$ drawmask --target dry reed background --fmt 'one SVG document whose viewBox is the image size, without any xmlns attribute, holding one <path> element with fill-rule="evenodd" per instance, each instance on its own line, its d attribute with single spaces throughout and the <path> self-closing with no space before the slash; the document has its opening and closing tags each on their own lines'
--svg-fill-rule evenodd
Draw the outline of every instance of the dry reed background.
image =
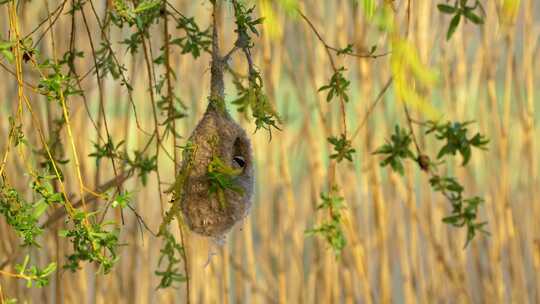
<svg viewBox="0 0 540 304">
<path fill-rule="evenodd" d="M 450 209 L 444 198 L 430 190 L 426 176 L 409 164 L 404 178 L 378 166 L 379 158 L 370 153 L 388 137 L 395 123 L 406 121 L 390 89 L 354 142 L 357 152 L 353 164 L 339 164 L 337 178 L 347 203 L 345 229 L 348 242 L 341 259 L 336 260 L 323 242 L 303 235 L 305 230 L 321 219 L 314 209 L 326 184 L 328 149 L 318 110 L 328 116 L 331 129 L 337 131 L 339 111 L 315 91 L 329 79 L 332 71 L 322 46 L 304 22 L 275 8 L 275 28 L 265 27 L 253 54 L 266 82 L 266 89 L 284 119 L 283 131 L 274 133 L 271 143 L 263 132 L 253 135 L 257 175 L 255 203 L 250 216 L 230 234 L 224 248 L 215 248 L 205 239 L 190 234 L 187 239 L 192 303 L 511 303 L 540 303 L 540 253 L 539 138 L 538 122 L 540 65 L 540 4 L 533 0 L 522 0 L 516 24 L 506 32 L 499 24 L 497 9 L 500 1 L 486 1 L 487 20 L 484 27 L 462 26 L 450 42 L 444 40 L 449 20 L 436 11 L 436 1 L 412 1 L 410 37 L 419 52 L 421 60 L 439 71 L 441 83 L 425 94 L 449 120 L 477 120 L 477 127 L 492 139 L 488 153 L 476 153 L 468 169 L 459 168 L 459 158 L 448 167 L 465 184 L 468 193 L 475 193 L 487 199 L 479 218 L 488 221 L 489 238 L 481 234 L 464 250 L 464 231 L 444 225 L 440 220 Z M 23 282 L 0 275 L 0 284 L 3 295 L 34 303 L 182 303 L 185 299 L 185 288 L 155 291 L 159 279 L 154 275 L 161 242 L 148 233 L 142 235 L 132 213 L 126 212 L 120 261 L 109 275 L 95 275 L 95 267 L 86 264 L 80 272 L 58 271 L 47 288 L 27 289 Z M 350 42 L 367 48 L 376 43 L 383 51 L 388 41 L 365 22 L 359 9 L 346 0 L 330 1 L 301 1 L 302 7 L 330 44 L 344 46 Z M 347 105 L 349 124 L 353 130 L 390 76 L 388 57 L 375 59 L 340 58 L 352 80 L 352 101 Z M 174 87 L 189 106 L 189 117 L 181 121 L 180 134 L 189 134 L 204 110 L 209 84 L 209 55 L 197 59 L 173 53 L 172 64 L 178 76 Z M 73 98 L 69 105 L 85 185 L 91 189 L 114 176 L 106 163 L 97 177 L 93 158 L 88 157 L 96 136 L 81 99 Z M 126 138 L 130 149 L 142 146 L 148 139 L 136 129 L 124 88 L 108 79 L 104 84 L 109 127 L 114 138 Z M 127 65 L 143 129 L 154 128 L 142 55 L 133 58 L 118 47 L 120 58 Z M 154 174 L 145 188 L 138 181 L 129 181 L 126 188 L 135 190 L 134 205 L 154 232 L 161 221 L 160 197 Z M 0 146 L 5 147 L 9 128 L 8 117 L 16 107 L 17 86 L 15 78 L 2 69 L 0 88 L 2 104 Z M 42 249 L 29 252 L 41 265 L 56 260 L 61 265 L 71 246 L 57 237 L 56 226 L 41 239 Z M 60 1 L 25 1 L 19 15 L 21 33 L 29 33 Z M 71 17 L 63 15 L 40 43 L 41 52 L 50 57 L 53 38 L 57 56 L 68 49 Z M 26 252 L 17 248 L 18 240 L 2 218 L 0 222 L 0 260 L 20 261 Z M 171 1 L 171 4 L 206 26 L 211 9 L 208 1 Z M 28 177 L 23 174 L 25 165 L 16 153 L 11 152 L 6 172 L 16 189 L 28 188 Z M 94 76 L 83 81 L 92 115 L 97 117 L 97 86 Z M 161 154 L 159 165 L 161 180 L 168 183 L 174 180 L 173 163 Z M 230 45 L 233 40 L 231 10 L 225 9 L 223 42 Z M 89 52 L 87 33 L 81 25 L 76 28 L 76 47 Z M 30 95 L 32 104 L 43 118 L 47 112 L 44 97 Z M 0 31 L 5 38 L 8 30 L 7 9 L 1 8 Z M 77 70 L 86 72 L 93 65 L 90 56 L 78 61 Z M 152 36 L 152 46 L 156 52 L 163 40 L 159 28 Z M 30 141 L 38 142 L 30 120 L 23 129 Z M 77 181 L 73 164 L 65 166 L 66 181 Z M 67 182 L 69 193 L 78 193 L 78 182 Z M 36 84 L 38 75 L 28 71 L 25 81 Z M 404 1 L 396 1 L 400 18 L 404 18 Z M 421 138 L 421 144 L 433 153 L 437 147 Z M 112 31 L 112 42 L 122 40 L 122 32 Z M 105 1 L 94 1 L 98 12 L 103 13 Z M 229 83 L 228 96 L 232 99 L 236 94 Z M 95 43 L 101 39 L 98 31 L 92 33 Z M 255 126 L 242 120 L 247 131 Z M 210 251 L 215 253 L 205 267 Z M 1 266 L 12 271 L 12 263 Z"/>
</svg>

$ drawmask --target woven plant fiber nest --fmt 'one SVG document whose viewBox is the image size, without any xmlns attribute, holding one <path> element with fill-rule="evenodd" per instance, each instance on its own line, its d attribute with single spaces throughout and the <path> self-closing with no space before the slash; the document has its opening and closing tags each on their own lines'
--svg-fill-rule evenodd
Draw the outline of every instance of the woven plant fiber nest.
<svg viewBox="0 0 540 304">
<path fill-rule="evenodd" d="M 231 117 L 226 110 L 221 109 L 211 101 L 204 115 L 190 136 L 189 142 L 193 148 L 188 156 L 184 155 L 182 171 L 185 175 L 183 180 L 180 206 L 186 223 L 191 230 L 199 234 L 220 239 L 239 221 L 243 219 L 248 213 L 252 203 L 252 199 L 254 183 L 254 175 L 252 151 L 251 144 L 245 132 Z M 216 158 L 237 172 L 232 179 L 234 189 L 225 188 L 219 193 L 212 193 L 210 179 L 208 175 L 210 163 Z"/>
</svg>

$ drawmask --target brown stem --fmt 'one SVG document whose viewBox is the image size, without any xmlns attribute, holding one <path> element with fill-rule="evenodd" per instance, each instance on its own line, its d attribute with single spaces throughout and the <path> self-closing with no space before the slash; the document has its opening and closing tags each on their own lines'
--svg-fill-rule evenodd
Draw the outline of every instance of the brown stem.
<svg viewBox="0 0 540 304">
<path fill-rule="evenodd" d="M 225 65 L 223 59 L 220 54 L 218 28 L 217 18 L 218 10 L 217 0 L 213 4 L 213 10 L 212 14 L 213 26 L 212 49 L 211 76 L 210 99 L 211 101 L 215 101 L 222 100 L 224 96 L 224 67 Z"/>
</svg>

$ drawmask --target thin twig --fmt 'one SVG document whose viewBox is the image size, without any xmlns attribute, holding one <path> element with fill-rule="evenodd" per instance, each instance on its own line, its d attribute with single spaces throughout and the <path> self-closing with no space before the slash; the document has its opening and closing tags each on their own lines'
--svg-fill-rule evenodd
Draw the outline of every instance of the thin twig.
<svg viewBox="0 0 540 304">
<path fill-rule="evenodd" d="M 354 132 L 351 138 L 351 141 L 353 141 L 367 122 L 367 121 L 372 114 L 376 106 L 385 94 L 390 87 L 393 81 L 393 80 L 392 76 L 386 83 L 381 90 L 366 112 L 361 122 L 357 128 Z"/>
<path fill-rule="evenodd" d="M 325 47 L 328 53 L 330 52 L 328 51 L 333 51 L 337 53 L 354 57 L 361 58 L 368 58 L 375 59 L 381 57 L 387 56 L 388 55 L 392 53 L 390 52 L 379 54 L 370 54 L 372 53 L 364 54 L 353 53 L 345 52 L 341 52 L 344 50 L 329 45 L 323 38 L 321 34 L 318 32 L 313 24 L 305 14 L 299 9 L 297 9 L 297 11 L 303 19 L 307 22 L 314 32 L 318 38 Z"/>
<path fill-rule="evenodd" d="M 334 73 L 334 74 L 338 74 L 339 70 L 336 65 L 334 58 L 331 52 L 332 48 L 328 45 L 321 35 L 315 27 L 314 25 L 304 13 L 298 9 L 297 10 L 301 16 L 306 22 L 313 31 L 319 40 L 323 45 L 327 54 L 329 60 Z M 346 112 L 345 105 L 345 101 L 343 95 L 339 93 L 340 103 L 340 107 L 342 122 L 343 135 L 346 137 L 347 135 Z"/>
</svg>

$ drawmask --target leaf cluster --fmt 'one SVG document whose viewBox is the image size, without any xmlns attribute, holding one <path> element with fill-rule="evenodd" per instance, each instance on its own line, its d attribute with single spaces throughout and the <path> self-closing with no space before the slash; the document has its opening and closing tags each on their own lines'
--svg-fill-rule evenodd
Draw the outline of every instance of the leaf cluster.
<svg viewBox="0 0 540 304">
<path fill-rule="evenodd" d="M 104 158 L 114 159 L 117 158 L 122 158 L 122 151 L 120 151 L 121 146 L 125 143 L 124 139 L 117 144 L 115 144 L 109 135 L 106 142 L 101 145 L 95 141 L 93 144 L 95 151 L 87 155 L 90 157 L 95 157 L 96 161 L 96 166 L 98 166 L 101 159 Z"/>
<path fill-rule="evenodd" d="M 415 159 L 415 154 L 411 151 L 410 146 L 412 142 L 412 138 L 411 133 L 397 125 L 396 125 L 389 141 L 385 144 L 377 149 L 373 154 L 379 154 L 385 157 L 380 163 L 380 167 L 384 167 L 388 165 L 396 172 L 402 175 L 404 174 L 404 170 L 403 161 L 407 159 Z"/>
<path fill-rule="evenodd" d="M 477 221 L 478 207 L 483 201 L 481 197 L 465 198 L 463 194 L 464 188 L 454 177 L 441 177 L 436 173 L 436 169 L 442 162 L 436 163 L 431 161 L 428 155 L 422 154 L 419 150 L 417 155 L 410 149 L 414 139 L 412 132 L 396 126 L 389 141 L 373 153 L 383 155 L 384 159 L 380 163 L 381 167 L 390 166 L 395 172 L 404 175 L 404 167 L 403 162 L 408 159 L 415 161 L 421 169 L 431 174 L 430 183 L 433 190 L 442 193 L 452 205 L 452 214 L 444 218 L 444 222 L 456 227 L 466 227 L 467 231 L 466 246 L 472 240 L 478 231 L 486 232 L 481 228 L 487 223 Z M 489 140 L 478 132 L 473 137 L 468 137 L 468 126 L 472 122 L 453 122 L 441 123 L 429 121 L 421 125 L 427 127 L 426 134 L 432 134 L 436 140 L 444 144 L 437 154 L 437 159 L 442 161 L 443 158 L 460 154 L 463 159 L 462 166 L 468 165 L 471 156 L 472 148 L 486 149 Z"/>
<path fill-rule="evenodd" d="M 19 144 L 23 143 L 26 143 L 25 137 L 22 128 L 22 124 L 18 123 L 11 115 L 8 119 L 9 121 L 9 137 L 13 139 L 14 141 L 14 145 L 16 148 Z"/>
<path fill-rule="evenodd" d="M 122 209 L 128 206 L 130 202 L 132 197 L 132 193 L 128 191 L 122 191 L 124 192 L 120 192 L 115 198 L 111 204 L 112 207 L 115 208 L 119 207 Z"/>
<path fill-rule="evenodd" d="M 317 207 L 317 210 L 323 210 L 328 212 L 331 217 L 313 228 L 309 229 L 304 232 L 309 236 L 321 236 L 329 245 L 336 257 L 339 257 L 347 242 L 342 227 L 342 216 L 340 210 L 344 208 L 344 198 L 337 195 L 338 189 L 334 187 L 329 193 L 321 193 L 320 197 L 322 201 Z"/>
<path fill-rule="evenodd" d="M 2 40 L 0 40 L 0 54 L 2 54 L 9 62 L 13 62 L 13 61 L 15 57 L 12 50 L 13 50 L 14 42 L 10 41 Z"/>
<path fill-rule="evenodd" d="M 467 233 L 465 248 L 475 236 L 478 231 L 485 233 L 488 233 L 483 228 L 488 222 L 477 222 L 478 209 L 481 204 L 484 203 L 484 199 L 477 196 L 470 198 L 464 198 L 463 195 L 464 187 L 451 177 L 442 177 L 435 175 L 430 180 L 430 184 L 434 190 L 442 193 L 452 204 L 452 214 L 443 218 L 443 222 L 451 225 L 455 227 L 466 227 Z"/>
<path fill-rule="evenodd" d="M 105 274 L 109 273 L 112 268 L 119 258 L 117 252 L 119 244 L 118 239 L 119 230 L 115 228 L 111 229 L 105 227 L 114 224 L 110 222 L 98 223 L 90 223 L 94 219 L 95 213 L 86 213 L 77 209 L 72 220 L 73 225 L 72 229 L 60 230 L 59 235 L 70 240 L 73 246 L 73 253 L 67 256 L 67 262 L 63 267 L 74 272 L 79 269 L 80 262 L 85 261 L 96 263 L 101 271 Z"/>
<path fill-rule="evenodd" d="M 133 170 L 138 171 L 138 177 L 140 178 L 143 185 L 146 185 L 148 181 L 148 174 L 157 170 L 157 155 L 153 155 L 147 156 L 145 153 L 135 149 L 133 158 L 129 157 L 129 155 L 125 154 L 124 159 L 128 166 Z"/>
<path fill-rule="evenodd" d="M 267 95 L 263 92 L 262 79 L 257 72 L 250 77 L 248 86 L 246 86 L 237 78 L 233 81 L 239 94 L 238 98 L 232 101 L 232 104 L 236 105 L 238 112 L 243 113 L 248 120 L 248 113 L 250 110 L 255 121 L 256 128 L 255 132 L 260 129 L 264 129 L 268 131 L 271 138 L 273 128 L 280 130 L 277 124 L 281 121 L 269 100 Z"/>
<path fill-rule="evenodd" d="M 204 29 L 206 30 L 201 30 L 199 26 L 193 17 L 187 17 L 182 15 L 177 18 L 175 16 L 176 24 L 176 28 L 181 29 L 185 32 L 185 36 L 172 39 L 169 43 L 172 45 L 178 46 L 181 50 L 181 54 L 191 54 L 194 58 L 198 58 L 203 52 L 209 52 L 211 44 L 211 33 L 210 28 Z"/>
<path fill-rule="evenodd" d="M 56 263 L 51 263 L 42 269 L 34 265 L 29 266 L 29 262 L 30 260 L 29 255 L 26 255 L 24 260 L 22 264 L 15 265 L 15 269 L 17 272 L 18 276 L 26 280 L 26 287 L 29 288 L 35 285 L 40 288 L 48 285 L 49 281 L 49 277 L 56 269 Z"/>
<path fill-rule="evenodd" d="M 137 150 L 133 151 L 134 156 L 132 158 L 126 151 L 120 151 L 125 142 L 124 139 L 116 144 L 110 136 L 106 142 L 102 144 L 98 143 L 93 143 L 94 151 L 87 156 L 96 158 L 96 164 L 97 166 L 102 158 L 107 158 L 113 160 L 121 160 L 127 167 L 127 171 L 137 171 L 143 185 L 146 185 L 148 181 L 148 175 L 152 172 L 157 170 L 157 156 L 155 155 L 148 156 L 144 151 Z"/>
<path fill-rule="evenodd" d="M 36 239 L 44 231 L 38 224 L 41 217 L 49 207 L 57 204 L 64 205 L 64 197 L 62 193 L 55 191 L 52 182 L 58 178 L 52 175 L 36 175 L 29 186 L 38 197 L 37 201 L 28 201 L 22 198 L 18 191 L 4 183 L 0 187 L 0 213 L 5 217 L 6 221 L 15 231 L 22 241 L 22 246 L 39 246 Z"/>
<path fill-rule="evenodd" d="M 327 138 L 328 142 L 333 145 L 335 153 L 331 154 L 329 158 L 334 159 L 339 163 L 345 159 L 352 162 L 352 155 L 357 151 L 352 148 L 352 144 L 350 140 L 346 138 L 346 134 L 342 134 L 339 138 L 334 136 Z"/>
<path fill-rule="evenodd" d="M 258 36 L 259 34 L 257 26 L 263 23 L 264 17 L 256 18 L 252 16 L 255 10 L 255 4 L 251 7 L 247 7 L 242 3 L 238 1 L 232 1 L 235 13 L 235 23 L 237 27 L 235 31 L 238 35 L 238 39 L 235 43 L 237 47 L 242 48 L 248 48 L 252 46 L 252 40 L 250 34 L 254 34 Z"/>
<path fill-rule="evenodd" d="M 131 26 L 136 26 L 139 31 L 138 31 L 137 35 L 148 35 L 147 31 L 150 26 L 157 21 L 162 12 L 162 8 L 164 4 L 164 1 L 158 0 L 144 0 L 139 2 L 136 6 L 123 0 L 114 0 L 114 10 L 109 11 L 109 16 L 115 25 L 121 28 L 126 25 Z"/>
<path fill-rule="evenodd" d="M 126 86 L 128 90 L 132 90 L 132 86 L 123 80 L 122 74 L 128 70 L 125 65 L 121 64 L 117 61 L 116 56 L 110 44 L 106 41 L 101 41 L 99 49 L 95 51 L 97 61 L 95 73 L 99 73 L 99 77 L 105 77 L 109 75 L 115 80 L 122 78 L 122 84 Z M 131 51 L 134 51 L 128 47 L 135 47 L 131 45 L 127 47 Z M 140 41 L 136 42 L 140 44 Z"/>
<path fill-rule="evenodd" d="M 468 130 L 467 126 L 473 122 L 455 122 L 453 123 L 449 122 L 442 124 L 432 121 L 428 121 L 427 124 L 428 129 L 425 134 L 434 133 L 436 138 L 441 141 L 445 142 L 445 144 L 440 150 L 436 159 L 440 159 L 447 155 L 455 155 L 459 152 L 463 159 L 462 164 L 464 166 L 468 163 L 471 157 L 471 152 L 473 147 L 485 150 L 488 143 L 489 143 L 489 139 L 477 132 L 474 136 L 467 138 Z"/>
<path fill-rule="evenodd" d="M 141 1 L 136 4 L 129 3 L 123 0 L 114 0 L 114 9 L 108 11 L 108 16 L 113 24 L 121 29 L 126 26 L 135 28 L 135 31 L 127 38 L 120 43 L 126 45 L 128 51 L 132 54 L 136 54 L 139 50 L 144 38 L 149 38 L 149 28 L 158 21 L 164 11 L 165 2 L 158 0 L 145 0 Z M 102 61 L 108 63 L 110 67 L 115 67 L 116 70 L 120 69 L 124 70 L 125 66 L 117 64 L 116 60 L 110 60 L 107 57 L 108 61 Z M 111 53 L 113 52 L 112 48 L 108 42 L 102 42 L 106 46 L 101 50 L 107 50 Z M 118 71 L 113 75 L 114 79 L 118 79 Z"/>
<path fill-rule="evenodd" d="M 48 59 L 47 59 L 38 66 L 43 70 L 45 75 L 40 78 L 38 85 L 38 90 L 40 94 L 46 97 L 49 102 L 57 102 L 60 106 L 69 96 L 80 95 L 83 93 L 77 87 L 76 79 L 62 71 L 62 63 L 55 63 Z"/>
<path fill-rule="evenodd" d="M 467 20 L 468 20 L 477 25 L 481 25 L 484 24 L 484 19 L 482 16 L 484 11 L 481 2 L 478 0 L 476 0 L 474 6 L 467 6 L 468 0 L 455 0 L 454 5 L 442 4 L 438 4 L 437 7 L 440 12 L 444 14 L 453 15 L 448 28 L 446 37 L 448 41 L 455 32 L 460 23 L 463 16 Z M 476 13 L 477 9 L 481 11 L 481 13 Z"/>
<path fill-rule="evenodd" d="M 36 239 L 44 231 L 38 226 L 39 217 L 42 213 L 40 205 L 24 200 L 19 194 L 17 190 L 4 184 L 2 184 L 0 188 L 0 213 L 5 217 L 7 224 L 13 228 L 22 241 L 22 246 L 39 246 Z"/>
<path fill-rule="evenodd" d="M 349 97 L 347 92 L 350 85 L 350 80 L 344 77 L 343 72 L 344 74 L 345 68 L 341 67 L 335 71 L 328 84 L 323 86 L 319 88 L 318 92 L 328 91 L 326 99 L 328 103 L 336 97 L 342 98 L 345 102 L 349 102 Z"/>
<path fill-rule="evenodd" d="M 236 178 L 241 174 L 242 170 L 233 168 L 227 164 L 217 156 L 213 155 L 212 161 L 208 165 L 207 177 L 210 185 L 209 188 L 209 195 L 216 195 L 221 207 L 225 207 L 226 203 L 225 191 L 230 190 L 241 195 L 245 192 L 243 189 L 237 185 Z"/>
<path fill-rule="evenodd" d="M 166 266 L 163 270 L 156 270 L 155 274 L 161 278 L 160 282 L 156 289 L 168 288 L 172 286 L 175 282 L 180 283 L 185 282 L 187 279 L 186 275 L 181 272 L 178 265 L 183 261 L 182 257 L 184 253 L 184 248 L 178 243 L 176 241 L 173 235 L 166 229 L 162 234 L 164 242 L 164 246 L 160 250 L 160 257 L 158 263 L 158 267 L 160 267 L 164 261 Z"/>
</svg>

